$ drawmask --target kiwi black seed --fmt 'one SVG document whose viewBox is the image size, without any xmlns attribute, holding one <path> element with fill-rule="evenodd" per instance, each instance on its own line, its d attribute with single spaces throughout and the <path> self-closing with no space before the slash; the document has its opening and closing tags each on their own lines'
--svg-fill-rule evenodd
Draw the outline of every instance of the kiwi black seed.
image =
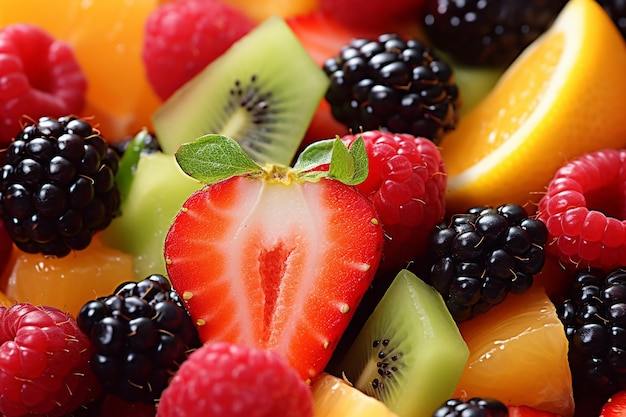
<svg viewBox="0 0 626 417">
<path fill-rule="evenodd" d="M 410 271 L 401 270 L 391 284 L 345 355 L 330 371 L 336 375 L 344 375 L 355 387 L 385 403 L 389 409 L 401 417 L 431 417 L 434 411 L 453 394 L 469 356 L 469 351 L 440 294 Z"/>
<path fill-rule="evenodd" d="M 251 158 L 260 163 L 266 162 L 287 165 L 292 161 L 319 103 L 326 91 L 329 82 L 327 77 L 311 58 L 282 18 L 276 16 L 265 21 L 237 42 L 232 47 L 176 92 L 153 115 L 154 128 L 164 153 L 174 153 L 182 143 L 189 142 L 208 134 L 220 134 L 230 137 L 238 142 Z"/>
</svg>

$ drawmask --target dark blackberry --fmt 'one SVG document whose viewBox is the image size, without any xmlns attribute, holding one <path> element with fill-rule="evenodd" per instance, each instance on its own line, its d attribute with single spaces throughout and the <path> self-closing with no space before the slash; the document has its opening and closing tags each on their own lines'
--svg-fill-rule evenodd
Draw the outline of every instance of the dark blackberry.
<svg viewBox="0 0 626 417">
<path fill-rule="evenodd" d="M 324 70 L 330 78 L 330 85 L 325 97 L 331 106 L 333 116 L 354 132 L 382 129 L 397 133 L 408 133 L 438 142 L 445 131 L 453 129 L 457 122 L 458 90 L 451 67 L 419 41 L 414 39 L 404 40 L 395 34 L 384 34 L 373 40 L 358 38 L 345 45 L 338 55 L 327 60 L 324 64 Z"/>
<path fill-rule="evenodd" d="M 596 0 L 604 9 L 615 24 L 622 35 L 626 40 L 626 0 Z"/>
<path fill-rule="evenodd" d="M 597 268 L 578 271 L 574 274 L 572 287 L 563 302 L 557 302 L 557 312 L 564 326 L 569 343 L 569 359 L 575 393 L 581 395 L 592 390 L 598 391 L 606 398 L 620 390 L 626 389 L 626 268 L 619 268 L 605 273 Z"/>
<path fill-rule="evenodd" d="M 43 117 L 33 124 L 26 126 L 16 137 L 6 150 L 4 163 L 0 172 L 0 211 L 7 231 L 17 246 L 25 252 L 61 257 L 69 254 L 71 250 L 79 250 L 88 247 L 94 233 L 107 227 L 119 209 L 120 196 L 115 179 L 119 161 L 118 156 L 86 121 L 73 117 L 63 117 L 58 119 Z"/>
<path fill-rule="evenodd" d="M 568 0 L 531 0 L 527 1 L 513 0 L 428 0 L 423 18 L 424 31 L 434 47 L 449 55 L 454 61 L 468 65 L 482 65 L 496 67 L 507 67 L 522 51 L 550 26 Z"/>
<path fill-rule="evenodd" d="M 91 358 L 91 366 L 106 392 L 116 395 L 129 402 L 141 401 L 152 404 L 160 395 L 179 366 L 200 343 L 195 326 L 169 282 L 163 275 L 154 274 L 138 282 L 127 282 L 120 285 L 111 295 L 98 298 L 85 304 L 77 315 L 77 322 L 81 330 L 88 335 L 94 347 L 94 352 Z"/>
<path fill-rule="evenodd" d="M 495 399 L 481 398 L 471 398 L 467 400 L 455 399 L 449 399 L 439 408 L 433 413 L 433 417 L 507 417 L 509 413 L 506 405 L 500 401 Z"/>
<path fill-rule="evenodd" d="M 544 248 L 547 237 L 547 230 L 543 222 L 529 217 L 524 208 L 518 205 L 508 204 L 496 208 L 486 207 L 477 207 L 469 210 L 465 213 L 452 216 L 449 223 L 440 223 L 432 233 L 428 258 L 430 270 L 427 276 L 429 283 L 441 293 L 454 319 L 459 322 L 480 314 L 504 300 L 509 293 L 522 294 L 530 288 L 533 282 L 533 276 L 541 270 L 545 259 Z"/>
</svg>

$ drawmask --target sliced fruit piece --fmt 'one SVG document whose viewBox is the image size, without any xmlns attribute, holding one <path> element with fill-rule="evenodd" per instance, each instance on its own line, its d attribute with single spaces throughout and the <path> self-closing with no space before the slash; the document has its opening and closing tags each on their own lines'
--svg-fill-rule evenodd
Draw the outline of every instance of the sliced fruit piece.
<svg viewBox="0 0 626 417">
<path fill-rule="evenodd" d="M 408 270 L 401 270 L 393 281 L 339 365 L 331 371 L 336 375 L 345 373 L 346 378 L 360 390 L 380 400 L 400 417 L 431 417 L 434 411 L 453 393 L 469 355 L 469 351 L 440 294 Z"/>
<path fill-rule="evenodd" d="M 255 161 L 279 163 L 286 165 L 291 162 L 313 115 L 328 85 L 328 79 L 309 57 L 283 19 L 274 16 L 261 24 L 238 41 L 222 55 L 176 92 L 158 109 L 153 118 L 156 134 L 165 153 L 174 153 L 180 145 L 207 134 L 220 134 L 234 138 Z"/>
<path fill-rule="evenodd" d="M 121 216 L 115 218 L 102 235 L 103 241 L 108 245 L 119 249 L 133 256 L 133 270 L 135 278 L 140 279 L 153 273 L 166 274 L 163 247 L 165 236 L 183 202 L 194 192 L 201 188 L 201 184 L 184 173 L 177 164 L 173 155 L 157 152 L 141 154 L 135 169 L 128 190 L 120 208 Z"/>
<path fill-rule="evenodd" d="M 145 23 L 145 36 L 141 54 L 146 70 L 146 75 L 155 92 L 164 100 L 198 73 L 215 59 L 221 55 L 235 42 L 251 30 L 256 25 L 244 13 L 219 0 L 187 0 L 173 2 L 159 7 L 152 12 Z"/>
<path fill-rule="evenodd" d="M 594 0 L 571 0 L 563 9 L 552 27 L 528 47 L 505 72 L 489 95 L 461 119 L 456 129 L 444 137 L 441 143 L 442 153 L 448 172 L 448 191 L 447 208 L 453 212 L 461 212 L 473 206 L 488 204 L 494 206 L 506 203 L 526 204 L 529 200 L 537 202 L 556 169 L 564 162 L 590 150 L 626 147 L 626 129 L 621 104 L 626 93 L 626 45 L 607 15 Z"/>
<path fill-rule="evenodd" d="M 44 305 L 56 307 L 70 313 L 75 317 L 86 300 L 109 294 L 112 288 L 125 281 L 133 280 L 132 257 L 122 251 L 104 246 L 97 234 L 87 248 L 62 258 L 46 257 L 40 254 L 28 254 L 17 250 L 13 250 L 12 268 L 8 268 L 0 278 L 0 286 L 10 300 L 20 302 L 30 302 L 37 305 Z"/>
<path fill-rule="evenodd" d="M 257 22 L 261 22 L 275 15 L 278 15 L 285 18 L 303 14 L 313 11 L 318 7 L 319 0 L 265 0 L 261 1 L 255 0 L 221 0 L 240 9 L 252 19 Z"/>
<path fill-rule="evenodd" d="M 397 415 L 391 411 L 380 401 L 372 397 L 365 394 L 348 383 L 347 381 L 326 373 L 322 373 L 316 380 L 311 387 L 313 396 L 313 417 L 397 417 Z"/>
<path fill-rule="evenodd" d="M 509 405 L 523 405 L 569 417 L 575 412 L 572 389 L 572 381 L 568 359 L 568 342 L 562 325 L 558 317 L 554 306 L 541 287 L 535 287 L 525 294 L 509 298 L 485 313 L 459 325 L 460 330 L 470 350 L 470 356 L 455 392 L 455 396 L 469 398 L 486 394 L 492 397 L 497 398 Z"/>
<path fill-rule="evenodd" d="M 105 1 L 59 0 L 2 0 L 0 4 L 0 27 L 17 22 L 33 23 L 47 30 L 57 38 L 69 42 L 74 48 L 76 57 L 88 79 L 87 100 L 86 107 L 80 116 L 90 116 L 105 138 L 112 141 L 120 140 L 142 127 L 151 127 L 150 115 L 161 103 L 153 92 L 145 75 L 140 53 L 144 35 L 143 24 L 149 14 L 158 4 L 158 0 L 109 0 Z"/>
<path fill-rule="evenodd" d="M 340 139 L 321 142 L 303 152 L 293 168 L 277 165 L 259 166 L 250 159 L 234 140 L 216 135 L 209 135 L 182 147 L 177 153 L 177 159 L 183 170 L 210 184 L 187 199 L 166 236 L 165 253 L 167 272 L 174 287 L 181 296 L 198 327 L 201 341 L 223 341 L 254 346 L 279 352 L 296 368 L 303 379 L 312 379 L 323 370 L 375 273 L 382 253 L 383 237 L 381 226 L 371 202 L 350 185 L 364 180 L 367 174 L 367 155 L 362 139 L 347 149 Z M 329 171 L 319 170 L 319 166 L 330 162 Z"/>
</svg>

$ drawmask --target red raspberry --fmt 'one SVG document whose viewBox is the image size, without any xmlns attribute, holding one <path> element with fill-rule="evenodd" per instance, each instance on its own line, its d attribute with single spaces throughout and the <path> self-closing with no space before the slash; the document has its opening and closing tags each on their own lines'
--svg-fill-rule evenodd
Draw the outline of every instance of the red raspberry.
<svg viewBox="0 0 626 417">
<path fill-rule="evenodd" d="M 157 410 L 157 417 L 198 417 L 202 416 L 225 417 L 312 417 L 312 394 L 309 387 L 279 354 L 275 352 L 221 342 L 207 343 L 192 353 L 179 369 L 168 387 L 163 391 Z"/>
<path fill-rule="evenodd" d="M 547 253 L 557 256 L 563 265 L 570 268 L 595 267 L 607 270 L 620 266 L 626 265 L 626 211 L 625 197 L 626 189 L 626 150 L 606 149 L 585 154 L 561 167 L 549 184 L 546 194 L 541 198 L 538 208 L 538 218 L 546 224 L 548 230 Z"/>
<path fill-rule="evenodd" d="M 25 302 L 8 307 L 0 306 L 0 413 L 6 417 L 29 416 L 39 416 L 56 417 L 72 412 L 82 405 L 92 401 L 98 396 L 100 389 L 88 362 L 91 346 L 88 339 L 80 330 L 71 316 L 53 307 L 38 307 Z"/>
<path fill-rule="evenodd" d="M 426 138 L 416 137 L 409 134 L 397 134 L 379 131 L 368 131 L 361 134 L 344 136 L 342 140 L 350 145 L 357 137 L 363 136 L 369 159 L 369 171 L 367 179 L 356 187 L 372 201 L 379 215 L 386 238 L 380 271 L 392 271 L 404 267 L 425 255 L 428 240 L 434 226 L 442 220 L 445 214 L 445 202 L 446 176 L 445 167 L 438 149 L 434 143 Z"/>
<path fill-rule="evenodd" d="M 162 99 L 166 99 L 180 87 L 192 78 L 211 62 L 227 50 L 232 44 L 250 31 L 256 25 L 240 11 L 217 0 L 182 0 L 162 5 L 153 11 L 146 21 L 144 42 L 142 56 L 146 69 L 147 77 L 154 90 Z"/>
<path fill-rule="evenodd" d="M 73 50 L 67 43 L 56 40 L 49 34 L 37 26 L 26 24 L 14 24 L 0 29 L 0 147 L 4 148 L 9 141 L 22 129 L 20 122 L 25 119 L 36 120 L 43 116 L 59 117 L 64 115 L 80 113 L 84 107 L 87 82 L 86 77 L 75 58 Z"/>
</svg>

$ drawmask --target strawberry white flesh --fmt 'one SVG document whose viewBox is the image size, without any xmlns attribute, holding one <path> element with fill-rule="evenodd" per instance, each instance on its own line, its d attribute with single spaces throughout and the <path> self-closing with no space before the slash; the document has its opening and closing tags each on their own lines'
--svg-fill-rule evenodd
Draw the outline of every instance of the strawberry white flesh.
<svg viewBox="0 0 626 417">
<path fill-rule="evenodd" d="M 279 182 L 238 176 L 209 186 L 190 197 L 177 217 L 166 239 L 165 250 L 168 272 L 175 288 L 183 297 L 204 341 L 224 340 L 279 351 L 296 367 L 305 379 L 313 377 L 323 369 L 362 296 L 368 287 L 380 260 L 382 244 L 382 232 L 371 204 L 353 188 L 334 180 L 324 179 L 317 182 Z"/>
</svg>

